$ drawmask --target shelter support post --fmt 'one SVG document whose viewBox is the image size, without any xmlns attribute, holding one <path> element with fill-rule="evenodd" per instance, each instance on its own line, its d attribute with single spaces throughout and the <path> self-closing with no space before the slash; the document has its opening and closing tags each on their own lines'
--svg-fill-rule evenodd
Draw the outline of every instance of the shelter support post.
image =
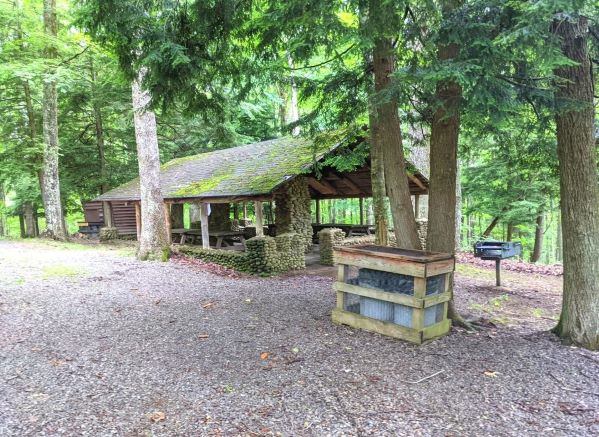
<svg viewBox="0 0 599 437">
<path fill-rule="evenodd" d="M 184 228 L 184 203 L 170 203 L 170 218 L 171 228 L 176 229 Z"/>
<path fill-rule="evenodd" d="M 103 201 L 102 204 L 104 220 L 104 226 L 107 227 L 112 228 L 113 226 L 112 209 L 111 203 L 107 201 Z"/>
<path fill-rule="evenodd" d="M 364 199 L 365 198 L 361 197 L 359 199 L 359 221 L 360 225 L 364 225 Z"/>
<path fill-rule="evenodd" d="M 167 236 L 167 240 L 169 244 L 172 243 L 172 232 L 171 211 L 171 205 L 167 203 L 164 203 L 164 210 L 165 224 Z"/>
<path fill-rule="evenodd" d="M 210 249 L 209 230 L 209 225 L 208 204 L 206 203 L 200 203 L 201 219 L 201 224 L 202 244 L 203 249 Z"/>
<path fill-rule="evenodd" d="M 262 202 L 260 201 L 256 201 L 254 202 L 256 222 L 255 224 L 256 228 L 256 236 L 260 237 L 264 236 L 263 227 L 263 213 Z"/>
<path fill-rule="evenodd" d="M 135 210 L 136 228 L 137 240 L 139 241 L 141 237 L 142 228 L 141 215 L 141 205 L 138 201 L 135 204 Z"/>
<path fill-rule="evenodd" d="M 419 219 L 420 218 L 419 214 L 420 210 L 420 195 L 415 195 L 414 198 L 414 209 L 415 219 Z"/>
<path fill-rule="evenodd" d="M 316 215 L 316 222 L 317 224 L 321 224 L 321 212 L 320 203 L 320 199 L 316 199 L 315 201 Z"/>
<path fill-rule="evenodd" d="M 247 206 L 246 202 L 244 202 L 242 203 L 243 209 L 243 220 L 247 220 Z"/>
</svg>

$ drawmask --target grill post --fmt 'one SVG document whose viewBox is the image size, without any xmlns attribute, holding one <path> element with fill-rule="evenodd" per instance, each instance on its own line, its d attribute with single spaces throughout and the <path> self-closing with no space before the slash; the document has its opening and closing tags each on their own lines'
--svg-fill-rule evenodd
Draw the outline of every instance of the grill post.
<svg viewBox="0 0 599 437">
<path fill-rule="evenodd" d="M 502 259 L 498 258 L 496 259 L 495 259 L 496 279 L 496 286 L 501 286 L 501 260 Z"/>
</svg>

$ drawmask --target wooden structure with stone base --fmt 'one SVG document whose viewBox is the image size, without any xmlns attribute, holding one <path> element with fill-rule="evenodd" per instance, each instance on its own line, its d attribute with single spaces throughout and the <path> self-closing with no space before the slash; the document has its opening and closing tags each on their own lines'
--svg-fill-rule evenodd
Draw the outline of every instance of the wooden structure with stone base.
<svg viewBox="0 0 599 437">
<path fill-rule="evenodd" d="M 335 249 L 335 261 L 338 266 L 338 276 L 334 286 L 337 296 L 337 304 L 332 313 L 333 322 L 339 323 L 420 344 L 447 334 L 451 326 L 451 321 L 447 319 L 447 302 L 451 299 L 450 276 L 456 267 L 453 255 L 370 245 L 343 247 Z"/>
</svg>

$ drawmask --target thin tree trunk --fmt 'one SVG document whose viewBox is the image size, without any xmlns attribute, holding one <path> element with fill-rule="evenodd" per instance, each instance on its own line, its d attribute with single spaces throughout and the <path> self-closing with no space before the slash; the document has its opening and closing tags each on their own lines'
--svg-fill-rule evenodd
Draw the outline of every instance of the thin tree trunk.
<svg viewBox="0 0 599 437">
<path fill-rule="evenodd" d="M 376 105 L 377 131 L 373 138 L 382 152 L 384 164 L 385 183 L 393 217 L 393 227 L 398 247 L 410 249 L 421 249 L 421 244 L 418 236 L 416 223 L 412 205 L 406 169 L 397 104 L 395 101 L 388 101 Z M 387 90 L 391 84 L 391 76 L 395 69 L 395 58 L 391 41 L 385 37 L 376 41 L 373 55 L 375 91 L 379 95 Z"/>
<path fill-rule="evenodd" d="M 457 160 L 456 177 L 456 193 L 455 216 L 455 250 L 458 251 L 461 249 L 461 244 L 462 240 L 461 236 L 462 228 L 462 188 L 460 178 L 461 170 L 461 166 L 459 160 Z M 458 136 L 459 134 L 459 119 L 458 121 Z M 455 154 L 457 155 L 457 149 Z"/>
<path fill-rule="evenodd" d="M 294 74 L 294 62 L 291 56 L 288 54 L 287 56 L 288 64 L 290 71 L 291 101 L 290 99 L 291 109 L 291 122 L 294 123 L 299 121 L 298 92 Z M 292 135 L 296 136 L 300 135 L 301 131 L 300 126 L 295 126 L 292 130 Z"/>
<path fill-rule="evenodd" d="M 378 134 L 378 122 L 374 113 L 374 106 L 372 105 L 370 112 L 370 150 L 371 168 L 372 202 L 372 206 L 375 229 L 375 244 L 385 246 L 389 245 L 388 236 L 388 226 L 386 204 L 385 205 L 386 190 L 384 170 L 384 160 L 382 153 L 380 142 L 375 138 Z"/>
<path fill-rule="evenodd" d="M 6 224 L 5 207 L 6 203 L 4 187 L 3 182 L 0 181 L 0 237 L 3 237 L 6 233 Z"/>
<path fill-rule="evenodd" d="M 436 107 L 434 111 L 431 128 L 430 151 L 430 178 L 427 250 L 454 254 L 457 244 L 457 215 L 458 201 L 457 197 L 458 161 L 457 157 L 460 123 L 460 101 L 462 97 L 462 90 L 458 83 L 451 81 L 442 81 L 437 84 L 435 98 Z M 442 62 L 456 58 L 460 52 L 457 44 L 438 45 L 438 59 Z M 452 297 L 448 304 L 448 316 L 455 324 L 469 327 L 468 323 L 459 315 Z M 448 13 L 459 6 L 462 2 L 449 0 L 442 3 L 443 13 Z M 449 288 L 453 291 L 453 274 Z"/>
<path fill-rule="evenodd" d="M 512 241 L 513 237 L 513 233 L 514 227 L 512 223 L 508 223 L 507 226 L 507 234 L 506 241 Z"/>
<path fill-rule="evenodd" d="M 22 211 L 21 211 L 18 216 L 19 217 L 20 233 L 20 237 L 22 238 L 26 238 L 26 232 L 24 215 Z"/>
<path fill-rule="evenodd" d="M 42 187 L 47 230 L 52 237 L 59 240 L 65 240 L 67 236 L 65 227 L 60 193 L 59 170 L 59 154 L 57 108 L 57 94 L 55 72 L 51 67 L 44 81 L 43 92 L 43 128 L 45 145 L 44 150 L 42 181 Z M 56 0 L 44 0 L 44 32 L 49 40 L 45 53 L 47 59 L 51 62 L 57 58 L 57 51 L 54 45 L 57 33 Z"/>
<path fill-rule="evenodd" d="M 97 79 L 93 61 L 93 56 L 90 55 L 89 60 L 89 67 L 91 83 L 92 103 L 94 117 L 96 138 L 96 143 L 98 154 L 98 158 L 100 169 L 100 193 L 104 193 L 108 191 L 109 187 L 108 181 L 107 164 L 105 156 L 105 146 L 103 120 L 100 103 L 98 100 L 96 83 Z"/>
<path fill-rule="evenodd" d="M 164 214 L 163 200 L 160 183 L 160 165 L 155 114 L 147 109 L 151 101 L 150 93 L 141 89 L 144 73 L 143 68 L 132 85 L 132 96 L 140 181 L 141 215 L 142 228 L 137 256 L 140 260 L 153 259 L 167 260 L 170 255 L 170 248 Z"/>
<path fill-rule="evenodd" d="M 493 219 L 482 234 L 481 238 L 484 239 L 488 238 L 499 222 L 500 218 L 501 217 L 497 216 L 493 218 Z"/>
<path fill-rule="evenodd" d="M 564 264 L 563 291 L 563 304 L 560 319 L 555 331 L 562 338 L 592 350 L 599 350 L 599 213 L 599 193 L 594 122 L 594 81 L 587 42 L 588 34 L 588 19 L 581 16 L 575 21 L 565 16 L 553 21 L 551 31 L 561 39 L 561 47 L 563 54 L 577 64 L 556 69 L 556 75 L 565 80 L 559 84 L 556 94 L 556 101 L 560 110 L 556 116 L 557 148 L 559 161 Z"/>
<path fill-rule="evenodd" d="M 556 247 L 555 254 L 555 258 L 557 262 L 561 262 L 563 258 L 562 251 L 562 232 L 561 215 L 558 210 L 557 215 L 557 225 L 556 236 L 555 249 Z"/>
<path fill-rule="evenodd" d="M 532 251 L 530 262 L 534 263 L 538 262 L 540 259 L 542 251 L 544 234 L 544 213 L 542 212 L 537 216 L 536 221 L 535 238 L 533 252 Z"/>
</svg>

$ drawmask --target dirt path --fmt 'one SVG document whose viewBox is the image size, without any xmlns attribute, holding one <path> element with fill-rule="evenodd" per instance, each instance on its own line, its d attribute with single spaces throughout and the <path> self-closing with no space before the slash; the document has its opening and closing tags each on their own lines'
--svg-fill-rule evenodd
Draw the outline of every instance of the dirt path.
<svg viewBox="0 0 599 437">
<path fill-rule="evenodd" d="M 505 274 L 506 288 L 496 289 L 483 272 L 459 268 L 457 302 L 470 316 L 487 318 L 489 328 L 473 334 L 455 330 L 450 336 L 421 347 L 330 323 L 330 311 L 335 301 L 330 278 L 313 275 L 266 279 L 230 278 L 212 275 L 178 263 L 140 263 L 119 251 L 0 241 L 0 436 L 57 435 L 311 435 L 436 435 L 444 436 L 489 435 L 597 435 L 599 431 L 599 354 L 561 345 L 546 329 L 552 325 L 559 305 L 559 278 L 530 278 Z M 410 383 L 435 373 L 434 377 L 418 384 Z"/>
</svg>

